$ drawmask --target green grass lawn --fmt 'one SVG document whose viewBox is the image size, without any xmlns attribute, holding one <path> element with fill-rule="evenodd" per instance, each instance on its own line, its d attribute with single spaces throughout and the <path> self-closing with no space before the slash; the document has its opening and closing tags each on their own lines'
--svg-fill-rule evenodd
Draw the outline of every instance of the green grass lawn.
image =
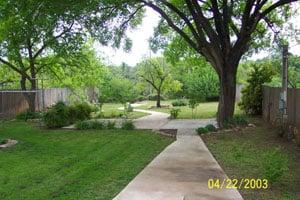
<svg viewBox="0 0 300 200">
<path fill-rule="evenodd" d="M 35 199 L 102 199 L 106 200 L 111 199 L 121 191 L 150 161 L 168 145 L 174 140 L 148 131 L 140 131 L 136 130 L 132 131 L 119 130 L 87 131 L 47 130 L 41 130 L 25 123 L 17 122 L 2 122 L 0 125 L 0 138 L 9 138 L 18 140 L 19 142 L 16 146 L 4 150 L 0 150 L 0 199 L 6 200 L 17 199 L 26 199 L 30 200 Z"/>
<path fill-rule="evenodd" d="M 200 103 L 198 107 L 194 110 L 194 118 L 197 119 L 204 119 L 217 117 L 216 116 L 217 111 L 218 107 L 218 102 L 203 102 L 205 103 Z M 173 107 L 175 108 L 179 108 L 180 112 L 178 118 L 181 119 L 192 119 L 193 117 L 191 108 L 188 107 L 190 106 L 182 106 L 178 107 Z M 161 105 L 169 105 L 169 108 L 152 108 L 151 110 L 169 113 L 172 107 L 172 101 L 170 100 L 168 101 L 162 101 Z M 147 101 L 147 105 L 140 106 L 139 108 L 148 109 L 156 105 L 156 101 Z M 235 114 L 240 114 L 242 113 L 238 106 L 236 106 L 236 109 Z"/>
<path fill-rule="evenodd" d="M 104 118 L 116 118 L 120 116 L 120 114 L 121 114 L 125 113 L 123 111 L 118 109 L 119 108 L 124 106 L 122 104 L 112 103 L 105 103 L 103 106 L 102 111 L 103 109 Z M 128 114 L 128 118 L 131 119 L 135 119 L 148 115 L 148 114 L 140 112 L 129 112 Z"/>
<path fill-rule="evenodd" d="M 269 152 L 275 151 L 279 148 L 281 155 L 287 158 L 287 164 L 289 170 L 284 173 L 282 179 L 275 183 L 271 184 L 271 188 L 265 190 L 263 189 L 259 190 L 247 189 L 240 190 L 243 197 L 248 200 L 255 200 L 259 199 L 266 200 L 275 199 L 282 200 L 286 199 L 295 200 L 300 200 L 300 148 L 295 146 L 295 144 L 277 136 L 277 131 L 273 128 L 262 124 L 259 119 L 255 120 L 258 127 L 254 129 L 250 129 L 238 132 L 232 132 L 219 134 L 200 136 L 203 138 L 209 149 L 230 178 L 236 178 L 240 180 L 243 178 L 264 178 L 265 174 L 265 163 L 269 161 L 267 156 Z M 273 161 L 279 159 L 276 156 Z M 272 162 L 271 166 L 275 166 Z"/>
</svg>

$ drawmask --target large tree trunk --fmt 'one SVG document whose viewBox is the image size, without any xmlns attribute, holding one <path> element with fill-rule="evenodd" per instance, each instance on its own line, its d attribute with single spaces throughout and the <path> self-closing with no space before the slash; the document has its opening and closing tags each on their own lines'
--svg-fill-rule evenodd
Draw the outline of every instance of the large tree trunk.
<svg viewBox="0 0 300 200">
<path fill-rule="evenodd" d="M 160 108 L 161 106 L 161 92 L 159 91 L 158 90 L 157 95 L 156 107 Z"/>
<path fill-rule="evenodd" d="M 21 83 L 21 88 L 24 93 L 23 93 L 26 100 L 28 104 L 29 108 L 28 110 L 31 112 L 35 112 L 36 110 L 36 82 L 37 81 L 33 80 L 30 81 L 31 85 L 31 90 L 33 91 L 25 92 L 27 91 L 26 84 L 26 78 L 27 77 L 23 76 L 21 78 L 20 85 Z"/>
<path fill-rule="evenodd" d="M 220 85 L 220 93 L 218 111 L 218 117 L 217 115 L 218 124 L 220 128 L 224 127 L 224 123 L 233 117 L 234 113 L 235 106 L 236 90 L 236 81 L 237 69 L 237 65 L 235 66 L 226 66 L 219 75 Z"/>
</svg>

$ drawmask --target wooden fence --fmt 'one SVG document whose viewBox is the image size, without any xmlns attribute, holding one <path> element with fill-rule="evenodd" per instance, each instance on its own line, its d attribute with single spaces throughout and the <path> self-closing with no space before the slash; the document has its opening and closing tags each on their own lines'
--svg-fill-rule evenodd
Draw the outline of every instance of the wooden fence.
<svg viewBox="0 0 300 200">
<path fill-rule="evenodd" d="M 0 118 L 10 118 L 14 117 L 19 113 L 27 110 L 28 109 L 28 105 L 26 100 L 24 96 L 24 92 L 20 91 L 0 91 Z M 71 93 L 69 89 L 63 88 L 54 88 L 50 89 L 47 89 L 35 91 L 37 95 L 36 96 L 36 111 L 40 111 L 56 103 L 56 102 L 61 101 L 68 103 L 69 101 L 69 97 Z"/>
<path fill-rule="evenodd" d="M 281 88 L 276 88 L 264 86 L 263 91 L 263 119 L 269 122 L 274 123 L 279 116 L 279 102 L 281 90 Z M 300 127 L 300 89 L 293 89 L 289 88 L 288 90 L 287 99 L 287 104 L 288 124 L 293 126 Z"/>
</svg>

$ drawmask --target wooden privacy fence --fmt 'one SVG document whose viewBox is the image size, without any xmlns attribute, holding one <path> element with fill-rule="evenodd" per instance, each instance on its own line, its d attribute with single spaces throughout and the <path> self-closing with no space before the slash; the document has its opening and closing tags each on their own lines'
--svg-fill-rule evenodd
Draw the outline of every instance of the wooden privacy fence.
<svg viewBox="0 0 300 200">
<path fill-rule="evenodd" d="M 273 123 L 278 119 L 280 115 L 279 112 L 279 102 L 280 98 L 281 88 L 277 88 L 265 86 L 263 88 L 263 116 L 264 120 Z M 288 124 L 293 126 L 300 127 L 300 89 L 294 89 L 290 88 L 288 89 L 287 100 L 287 108 L 288 120 Z"/>
<path fill-rule="evenodd" d="M 24 95 L 25 91 L 0 91 L 0 118 L 10 118 L 14 117 L 19 113 L 27 110 L 28 109 L 28 105 Z M 40 111 L 54 104 L 59 101 L 62 101 L 68 103 L 71 92 L 69 89 L 63 88 L 54 88 L 50 89 L 47 89 L 35 91 L 31 91 L 36 93 L 36 111 Z"/>
</svg>

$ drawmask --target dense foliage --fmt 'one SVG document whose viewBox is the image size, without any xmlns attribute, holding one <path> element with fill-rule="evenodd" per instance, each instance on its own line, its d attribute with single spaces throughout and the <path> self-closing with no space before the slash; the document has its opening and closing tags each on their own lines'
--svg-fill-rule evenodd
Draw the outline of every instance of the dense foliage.
<svg viewBox="0 0 300 200">
<path fill-rule="evenodd" d="M 262 103 L 263 97 L 262 92 L 263 84 L 267 83 L 271 81 L 274 74 L 274 71 L 270 65 L 259 65 L 255 64 L 252 66 L 253 70 L 249 73 L 249 76 L 247 80 L 248 85 L 242 90 L 242 99 L 239 105 L 241 108 L 243 110 L 248 114 L 254 115 L 258 115 L 262 114 Z"/>
<path fill-rule="evenodd" d="M 60 128 L 76 122 L 79 121 L 90 119 L 91 111 L 92 113 L 92 108 L 87 104 L 79 104 L 72 106 L 68 106 L 63 102 L 58 102 L 53 106 L 46 111 L 44 115 L 43 120 L 45 124 L 46 127 L 51 128 Z"/>
</svg>

